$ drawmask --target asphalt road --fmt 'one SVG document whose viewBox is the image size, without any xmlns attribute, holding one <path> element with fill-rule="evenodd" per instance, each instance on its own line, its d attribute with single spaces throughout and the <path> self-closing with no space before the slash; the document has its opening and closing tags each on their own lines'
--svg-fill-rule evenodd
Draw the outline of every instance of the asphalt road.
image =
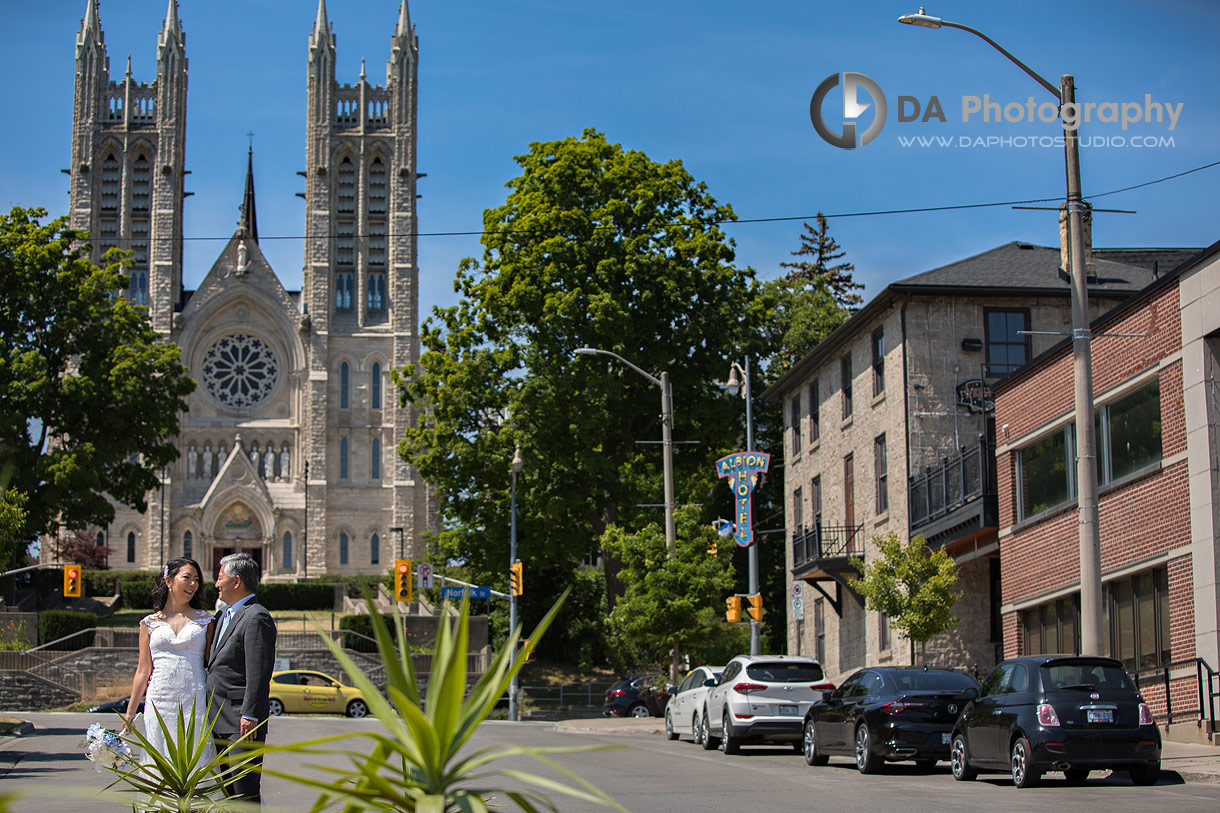
<svg viewBox="0 0 1220 813">
<path fill-rule="evenodd" d="M 560 756 L 557 761 L 609 793 L 629 810 L 673 813 L 750 810 L 781 811 L 834 810 L 981 810 L 994 811 L 1065 810 L 1144 811 L 1215 811 L 1220 809 L 1220 785 L 1182 783 L 1170 776 L 1153 788 L 1135 788 L 1125 779 L 1093 778 L 1085 786 L 1069 787 L 1052 773 L 1039 788 L 1017 791 L 1003 775 L 967 783 L 955 782 L 944 765 L 928 773 L 902 763 L 877 776 L 861 776 L 847 758 L 832 758 L 829 767 L 810 768 L 788 748 L 746 747 L 735 757 L 704 751 L 688 741 L 669 742 L 659 735 L 630 736 L 559 733 L 548 723 L 509 723 L 492 721 L 482 726 L 472 745 L 568 746 L 611 745 L 621 748 Z M 108 783 L 107 775 L 94 772 L 78 745 L 84 730 L 99 715 L 34 713 L 20 715 L 36 724 L 37 731 L 24 737 L 0 739 L 0 792 L 20 791 L 24 796 L 13 808 L 21 813 L 115 811 L 95 795 Z M 375 721 L 312 717 L 274 719 L 270 736 L 273 744 L 377 726 Z M 305 787 L 270 777 L 263 782 L 268 810 L 305 811 L 315 798 Z M 558 776 L 527 757 L 508 759 L 502 766 Z M 605 810 L 583 802 L 558 799 L 561 811 Z M 303 767 L 282 755 L 268 762 L 277 768 L 298 771 Z"/>
</svg>

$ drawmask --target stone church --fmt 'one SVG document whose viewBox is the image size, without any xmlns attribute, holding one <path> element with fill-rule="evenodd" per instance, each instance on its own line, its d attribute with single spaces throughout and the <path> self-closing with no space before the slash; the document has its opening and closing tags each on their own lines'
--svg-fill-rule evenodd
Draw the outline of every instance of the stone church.
<svg viewBox="0 0 1220 813">
<path fill-rule="evenodd" d="M 170 0 L 157 42 L 157 72 L 152 82 L 134 81 L 130 70 L 113 81 L 96 0 L 89 0 L 77 37 L 70 201 L 72 226 L 91 233 L 94 262 L 111 246 L 133 251 L 128 296 L 147 308 L 154 328 L 179 346 L 197 387 L 182 418 L 178 460 L 162 471 L 162 487 L 150 494 L 146 513 L 119 506 L 112 525 L 93 530 L 112 549 L 112 568 L 156 568 L 177 555 L 195 558 L 213 576 L 221 556 L 241 549 L 254 555 L 269 580 L 294 580 L 329 573 L 384 573 L 396 557 L 420 558 L 433 511 L 424 482 L 395 452 L 404 430 L 415 419 L 414 408 L 400 406 L 389 372 L 417 360 L 416 131 L 418 42 L 403 0 L 391 39 L 385 84 L 335 82 L 336 43 L 324 0 L 320 0 L 309 44 L 303 291 L 287 291 L 259 248 L 251 151 L 238 227 L 195 291 L 183 286 L 183 230 L 188 59 L 176 1 Z"/>
</svg>

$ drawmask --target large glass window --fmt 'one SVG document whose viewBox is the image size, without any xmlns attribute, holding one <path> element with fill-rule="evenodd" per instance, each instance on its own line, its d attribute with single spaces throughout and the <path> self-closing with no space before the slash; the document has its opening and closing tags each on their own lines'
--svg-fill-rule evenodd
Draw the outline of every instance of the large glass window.
<svg viewBox="0 0 1220 813">
<path fill-rule="evenodd" d="M 1112 481 L 1159 461 L 1162 455 L 1159 380 L 1150 385 L 1102 409 L 1101 414 L 1102 432 L 1100 446 L 1103 450 L 1102 458 L 1103 468 L 1099 473 L 1103 482 Z"/>
<path fill-rule="evenodd" d="M 1129 671 L 1166 665 L 1171 659 L 1168 584 L 1167 568 L 1161 567 L 1106 584 L 1106 594 L 1110 623 L 1111 654 L 1120 660 Z"/>
<path fill-rule="evenodd" d="M 1022 367 L 1030 359 L 1030 344 L 1028 335 L 1021 332 L 1029 330 L 1029 309 L 984 309 L 985 322 L 987 374 L 990 378 L 1008 374 Z"/>
<path fill-rule="evenodd" d="M 1023 655 L 1051 654 L 1070 654 L 1080 652 L 1078 595 L 1073 595 L 1024 611 L 1021 616 L 1024 632 Z"/>
<path fill-rule="evenodd" d="M 840 366 L 842 397 L 842 418 L 846 418 L 852 415 L 853 409 L 852 397 L 853 375 L 852 362 L 850 352 L 842 357 Z"/>
<path fill-rule="evenodd" d="M 1073 458 L 1069 451 L 1069 437 L 1073 434 L 1070 427 L 1066 427 L 1019 451 L 1018 458 L 1020 518 L 1030 517 L 1067 501 L 1075 493 Z"/>
</svg>

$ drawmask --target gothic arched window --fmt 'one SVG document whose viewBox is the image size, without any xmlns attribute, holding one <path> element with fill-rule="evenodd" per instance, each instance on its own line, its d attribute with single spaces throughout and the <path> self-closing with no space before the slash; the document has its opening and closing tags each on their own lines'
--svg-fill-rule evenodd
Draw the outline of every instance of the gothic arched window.
<svg viewBox="0 0 1220 813">
<path fill-rule="evenodd" d="M 381 365 L 376 362 L 372 365 L 371 374 L 371 401 L 370 408 L 376 410 L 382 409 L 382 384 Z"/>
<path fill-rule="evenodd" d="M 344 565 L 348 564 L 349 544 L 349 539 L 347 533 L 340 533 L 339 538 L 339 554 L 340 564 Z"/>
<path fill-rule="evenodd" d="M 129 532 L 127 536 L 127 542 L 126 561 L 133 564 L 136 560 L 136 538 L 134 532 Z"/>
<path fill-rule="evenodd" d="M 293 546 L 292 534 L 285 530 L 282 540 L 282 550 L 281 565 L 283 569 L 290 570 L 293 566 L 292 562 L 293 552 L 292 548 Z"/>
<path fill-rule="evenodd" d="M 348 479 L 349 449 L 349 443 L 347 437 L 340 438 L 339 453 L 339 479 Z"/>
<path fill-rule="evenodd" d="M 340 371 L 339 396 L 339 409 L 349 409 L 349 395 L 350 369 L 348 364 L 345 362 L 341 364 Z"/>
<path fill-rule="evenodd" d="M 371 545 L 370 562 L 372 565 L 376 565 L 380 563 L 380 539 L 378 534 L 374 533 L 371 538 L 370 545 Z"/>
<path fill-rule="evenodd" d="M 378 481 L 381 477 L 381 463 L 380 459 L 381 455 L 381 442 L 379 437 L 373 437 L 371 447 L 371 478 Z"/>
<path fill-rule="evenodd" d="M 193 557 L 193 534 L 190 530 L 184 532 L 183 539 L 183 558 L 192 559 Z"/>
<path fill-rule="evenodd" d="M 96 535 L 96 545 L 99 547 L 103 547 L 105 543 L 105 537 L 104 532 L 99 531 Z"/>
</svg>

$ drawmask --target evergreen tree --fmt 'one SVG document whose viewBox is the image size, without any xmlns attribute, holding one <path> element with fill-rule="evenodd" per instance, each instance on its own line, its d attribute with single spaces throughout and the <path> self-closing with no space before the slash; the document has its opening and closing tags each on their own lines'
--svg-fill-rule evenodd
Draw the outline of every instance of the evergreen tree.
<svg viewBox="0 0 1220 813">
<path fill-rule="evenodd" d="M 826 218 L 818 211 L 816 229 L 806 222 L 802 224 L 806 233 L 800 235 L 801 247 L 790 254 L 797 257 L 809 257 L 813 259 L 781 263 L 781 267 L 792 269 L 784 279 L 789 287 L 806 286 L 823 287 L 830 292 L 839 308 L 849 309 L 861 303 L 863 297 L 857 292 L 865 287 L 853 279 L 854 264 L 849 262 L 836 262 L 844 257 L 846 253 L 829 233 Z"/>
</svg>

